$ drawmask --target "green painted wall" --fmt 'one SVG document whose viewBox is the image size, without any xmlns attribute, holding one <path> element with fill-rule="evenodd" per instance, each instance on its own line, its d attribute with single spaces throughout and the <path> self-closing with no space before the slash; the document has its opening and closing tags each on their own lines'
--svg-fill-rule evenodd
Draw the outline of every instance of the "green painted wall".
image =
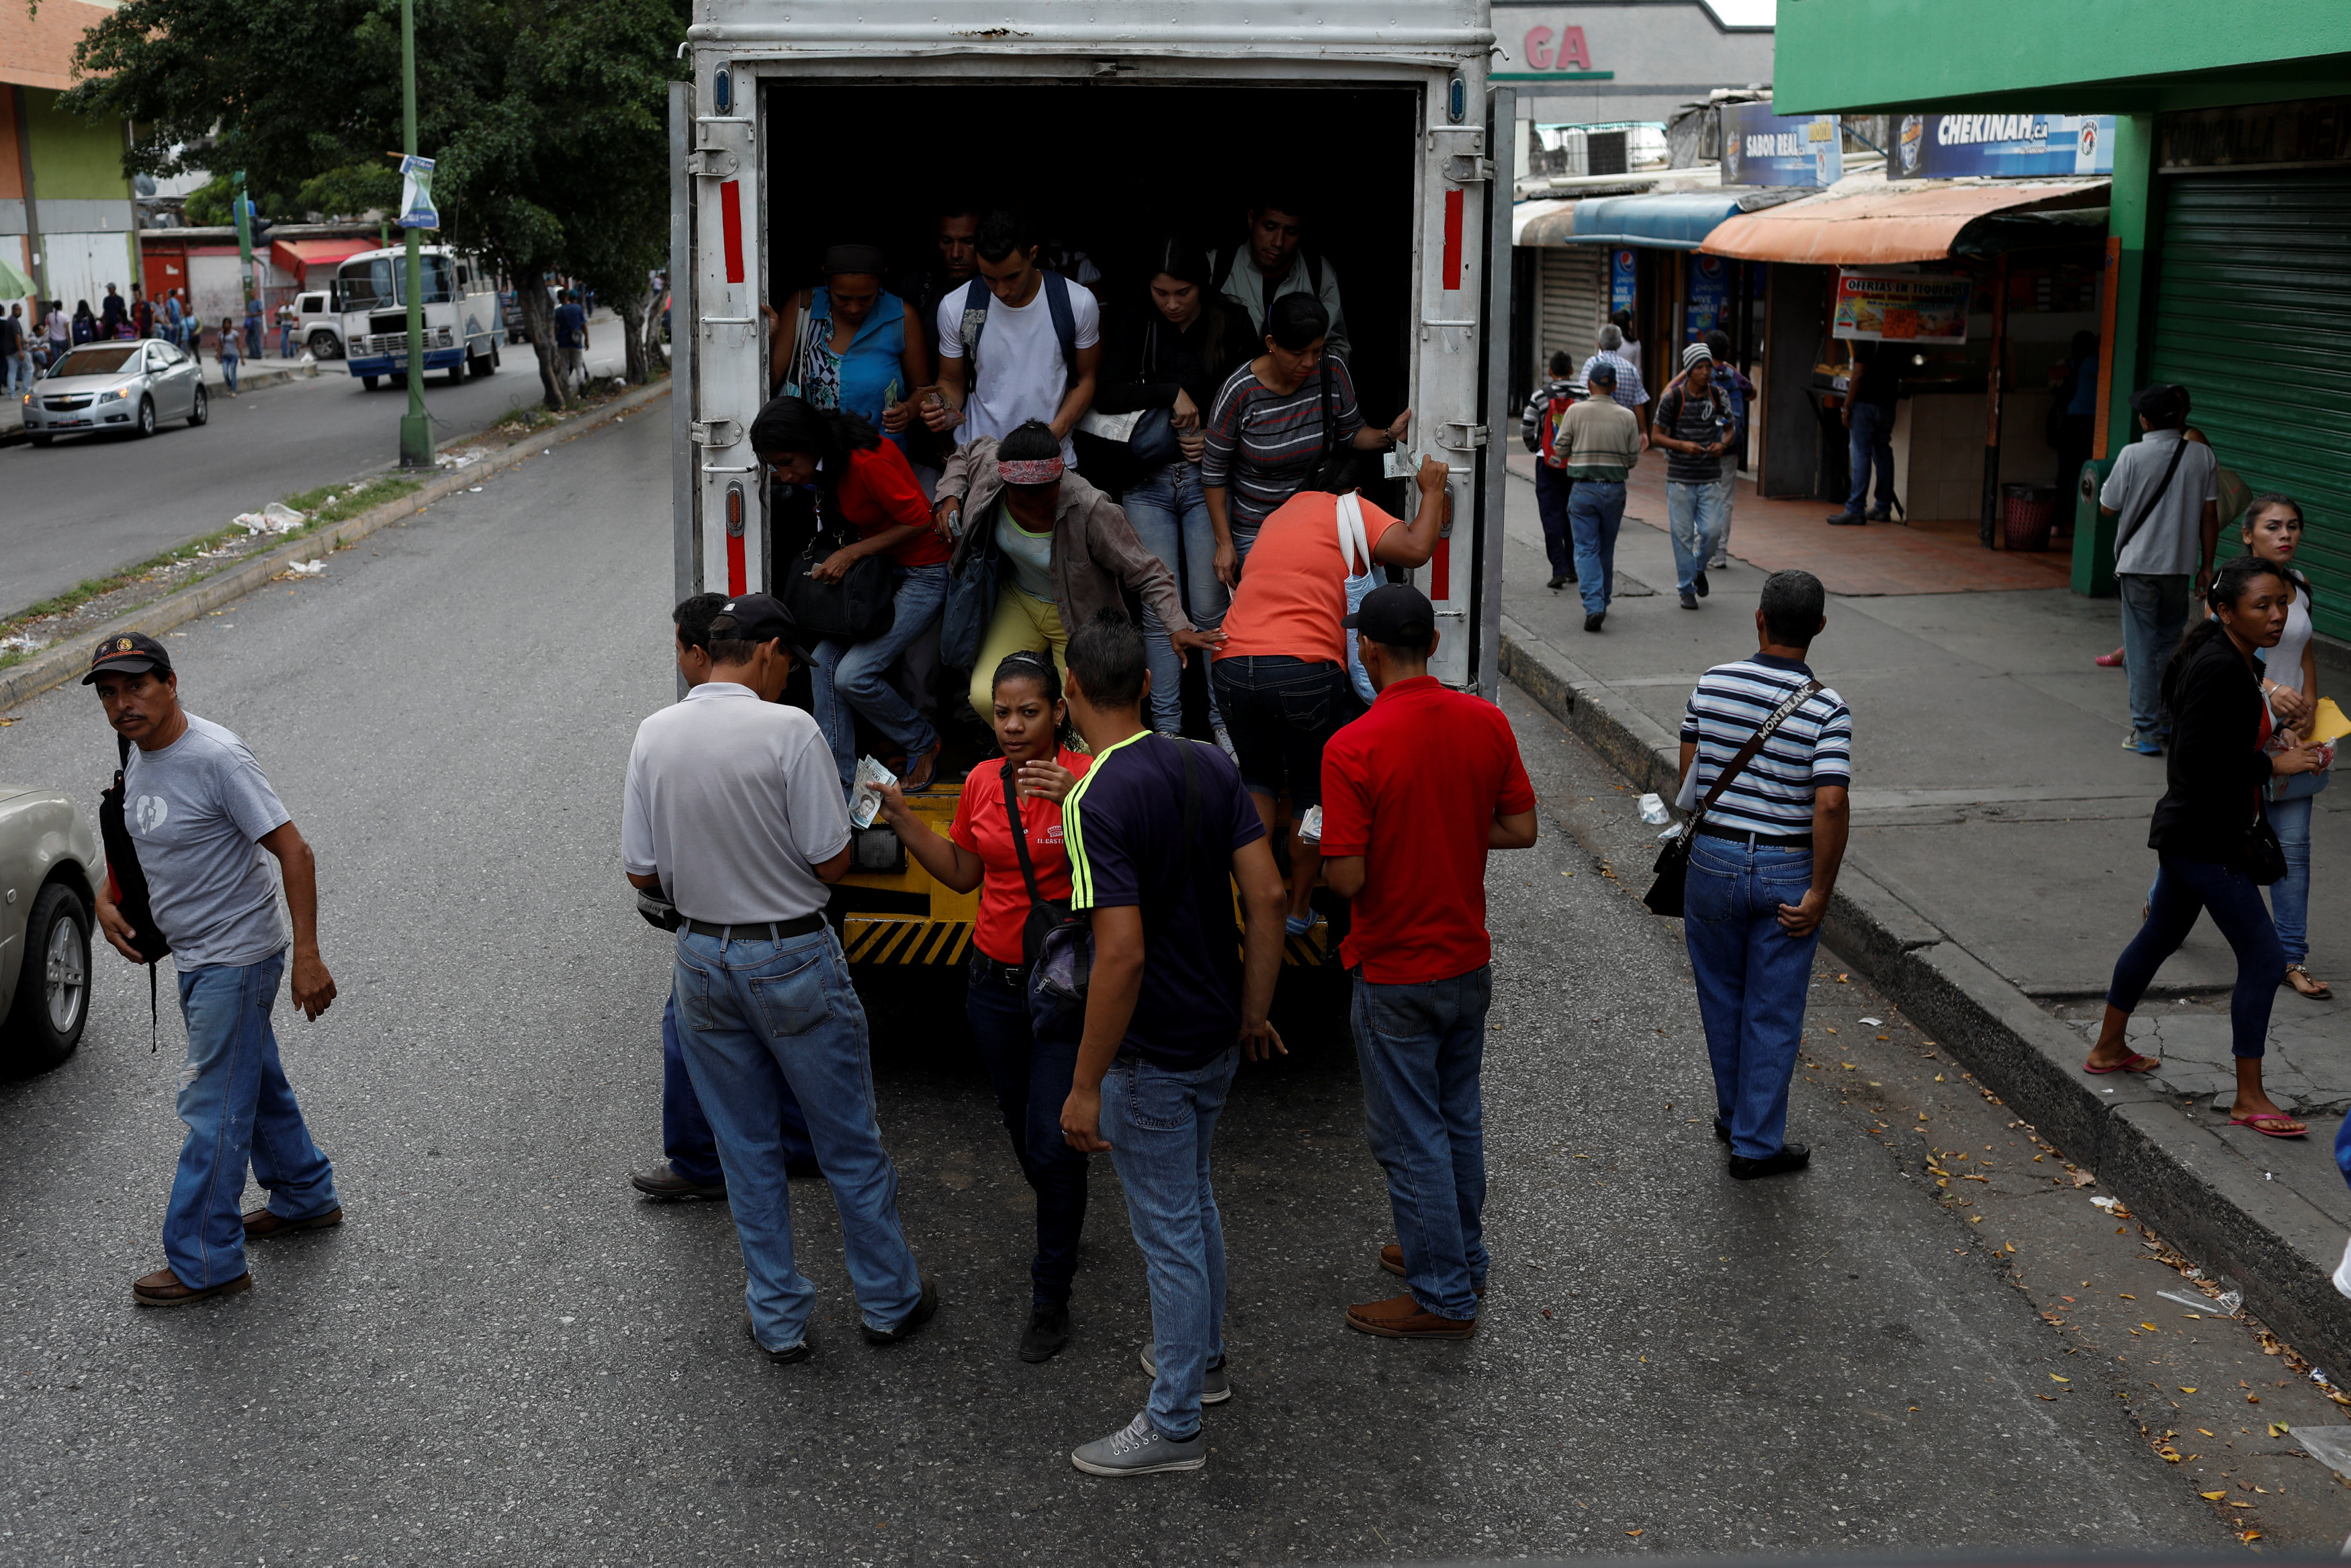
<svg viewBox="0 0 2351 1568">
<path fill-rule="evenodd" d="M 1781 0 L 1777 15 L 1774 104 L 1781 114 L 1942 108 L 2059 113 L 2144 112 L 2328 95 L 2351 89 L 2351 5 L 2340 0 L 2293 0 L 2279 5 L 2250 0 Z"/>
<path fill-rule="evenodd" d="M 57 92 L 28 88 L 25 94 L 36 197 L 41 201 L 88 199 L 129 200 L 132 191 L 120 165 L 125 145 L 120 120 L 94 123 L 57 110 Z"/>
</svg>

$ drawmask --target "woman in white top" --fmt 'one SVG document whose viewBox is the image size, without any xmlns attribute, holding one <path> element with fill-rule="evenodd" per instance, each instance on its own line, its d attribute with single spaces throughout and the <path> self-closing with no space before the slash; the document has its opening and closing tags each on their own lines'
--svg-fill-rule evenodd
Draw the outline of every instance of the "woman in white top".
<svg viewBox="0 0 2351 1568">
<path fill-rule="evenodd" d="M 2294 587 L 2284 633 L 2276 647 L 2264 650 L 2261 685 L 2275 722 L 2273 744 L 2289 743 L 2294 735 L 2307 733 L 2317 704 L 2310 584 L 2292 564 L 2304 536 L 2304 520 L 2297 502 L 2275 493 L 2257 496 L 2247 505 L 2239 526 L 2250 554 L 2283 565 Z M 2322 771 L 2273 780 L 2266 814 L 2284 850 L 2287 875 L 2270 888 L 2273 922 L 2287 961 L 2285 981 L 2307 999 L 2326 1000 L 2332 990 L 2305 969 L 2312 798 L 2326 786 L 2330 773 Z"/>
</svg>

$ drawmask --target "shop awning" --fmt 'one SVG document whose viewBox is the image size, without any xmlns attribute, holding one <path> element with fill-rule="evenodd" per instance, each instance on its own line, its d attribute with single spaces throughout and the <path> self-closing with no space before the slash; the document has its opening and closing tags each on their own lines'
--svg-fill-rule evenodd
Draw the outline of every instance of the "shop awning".
<svg viewBox="0 0 2351 1568">
<path fill-rule="evenodd" d="M 379 248 L 379 241 L 366 238 L 352 239 L 276 241 L 270 246 L 271 259 L 277 265 L 298 277 L 307 277 L 307 269 L 313 266 L 333 265 L 362 252 Z"/>
<path fill-rule="evenodd" d="M 2001 215 L 2102 206 L 2109 182 L 2100 179 L 2061 183 L 2005 182 L 1899 182 L 1810 196 L 1772 209 L 1729 215 L 1698 247 L 1709 254 L 1755 261 L 1853 265 L 1928 261 L 1950 256 L 1970 225 Z"/>
<path fill-rule="evenodd" d="M 1793 201 L 1803 193 L 1798 189 L 1729 188 L 1583 199 L 1574 204 L 1573 233 L 1555 242 L 1641 246 L 1687 251 L 1697 250 L 1726 220 Z"/>
<path fill-rule="evenodd" d="M 1574 211 L 1577 203 L 1574 200 L 1543 199 L 1515 203 L 1512 214 L 1514 246 L 1550 246 L 1563 244 L 1573 236 Z"/>
</svg>

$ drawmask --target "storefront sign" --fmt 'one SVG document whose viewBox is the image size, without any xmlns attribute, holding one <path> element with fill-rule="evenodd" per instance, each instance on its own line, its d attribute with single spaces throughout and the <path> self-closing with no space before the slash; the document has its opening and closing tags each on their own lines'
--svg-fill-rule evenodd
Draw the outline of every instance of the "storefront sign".
<svg viewBox="0 0 2351 1568">
<path fill-rule="evenodd" d="M 1839 339 L 1962 343 L 1967 338 L 1970 281 L 1958 275 L 1842 271 L 1837 284 L 1833 336 Z"/>
<path fill-rule="evenodd" d="M 2163 168 L 2283 166 L 2351 161 L 2351 99 L 2335 98 L 2182 112 L 2164 116 L 2159 124 L 2158 162 Z"/>
<path fill-rule="evenodd" d="M 1826 187 L 1842 176 L 1840 120 L 1836 115 L 1782 116 L 1773 113 L 1769 104 L 1727 104 L 1720 109 L 1722 140 L 1721 182 L 1727 185 Z"/>
<path fill-rule="evenodd" d="M 1489 72 L 1489 79 L 1518 81 L 1578 81 L 1614 80 L 1613 69 L 1594 69 L 1593 50 L 1583 27 L 1541 10 L 1512 8 L 1518 16 L 1536 21 L 1514 37 L 1510 33 L 1510 19 L 1504 13 L 1496 15 L 1497 32 L 1502 36 L 1501 49 L 1506 56 L 1516 50 L 1516 57 L 1497 63 L 1505 67 Z"/>
<path fill-rule="evenodd" d="M 1612 314 L 1618 310 L 1632 310 L 1635 296 L 1635 260 L 1634 251 L 1628 248 L 1617 248 L 1611 252 L 1610 278 L 1610 309 Z"/>
<path fill-rule="evenodd" d="M 2069 174 L 2111 174 L 2115 116 L 1928 114 L 1903 116 L 1897 123 L 1891 169 L 1896 178 L 2032 177 Z"/>
<path fill-rule="evenodd" d="M 1708 332 L 1719 328 L 1728 330 L 1730 301 L 1731 264 L 1723 257 L 1693 254 L 1689 259 L 1684 343 L 1700 341 Z"/>
</svg>

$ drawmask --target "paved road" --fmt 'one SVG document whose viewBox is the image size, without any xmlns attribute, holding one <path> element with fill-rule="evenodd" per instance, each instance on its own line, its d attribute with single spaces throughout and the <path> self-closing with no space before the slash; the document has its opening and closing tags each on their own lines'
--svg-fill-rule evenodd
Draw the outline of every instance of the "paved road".
<svg viewBox="0 0 2351 1568">
<path fill-rule="evenodd" d="M 19 443 L 0 451 L 0 615 L 5 615 L 221 527 L 275 499 L 395 464 L 405 393 L 386 384 L 369 393 L 340 362 L 329 362 L 316 378 L 265 387 L 232 400 L 214 390 L 208 424 L 194 431 L 174 422 L 149 440 L 107 435 L 67 439 L 44 451 Z M 502 346 L 502 367 L 495 375 L 451 387 L 439 376 L 429 378 L 423 393 L 440 441 L 486 427 L 513 406 L 535 403 L 540 395 L 529 345 Z M 617 374 L 623 345 L 617 321 L 599 321 L 591 331 L 590 372 Z"/>
<path fill-rule="evenodd" d="M 246 733 L 320 854 L 325 946 L 342 999 L 314 1026 L 278 1013 L 291 1073 L 345 1192 L 350 1223 L 262 1251 L 249 1293 L 177 1313 L 131 1308 L 128 1282 L 157 1265 L 180 1032 L 167 1007 L 162 1054 L 141 1052 L 146 987 L 108 958 L 82 1053 L 49 1076 L 0 1090 L 0 1562 L 660 1563 L 1356 1560 L 1976 1546 L 2221 1547 L 2231 1541 L 2068 1341 L 2043 1323 L 1965 1219 L 1940 1210 L 1833 1088 L 1800 1082 L 1795 1114 L 1821 1152 L 1802 1179 L 1742 1187 L 1719 1174 L 1694 1006 L 1675 938 L 1596 868 L 1643 836 L 1596 763 L 1515 695 L 1509 701 L 1545 799 L 1544 843 L 1494 870 L 1499 981 L 1491 1052 L 1493 1296 L 1479 1339 L 1437 1346 L 1365 1340 L 1341 1327 L 1342 1304 L 1390 1293 L 1371 1255 L 1389 1230 L 1350 1057 L 1327 1043 L 1244 1075 L 1220 1135 L 1237 1398 L 1210 1416 L 1213 1457 L 1203 1473 L 1119 1483 L 1078 1476 L 1064 1456 L 1139 1407 L 1147 1307 L 1112 1172 L 1098 1168 L 1071 1349 L 1043 1367 L 1018 1363 L 1028 1205 L 946 995 L 902 994 L 876 1021 L 876 1080 L 912 1240 L 946 1293 L 936 1324 L 902 1347 L 860 1343 L 823 1193 L 796 1183 L 820 1303 L 812 1362 L 774 1368 L 740 1337 L 740 1262 L 725 1210 L 640 1203 L 622 1178 L 656 1148 L 663 946 L 629 909 L 615 860 L 618 779 L 635 722 L 669 696 L 666 539 L 664 425 L 633 421 L 583 437 L 335 557 L 319 583 L 272 586 L 175 639 L 190 706 Z M 96 797 L 111 749 L 88 693 L 68 687 L 18 711 L 0 766 Z"/>
</svg>

